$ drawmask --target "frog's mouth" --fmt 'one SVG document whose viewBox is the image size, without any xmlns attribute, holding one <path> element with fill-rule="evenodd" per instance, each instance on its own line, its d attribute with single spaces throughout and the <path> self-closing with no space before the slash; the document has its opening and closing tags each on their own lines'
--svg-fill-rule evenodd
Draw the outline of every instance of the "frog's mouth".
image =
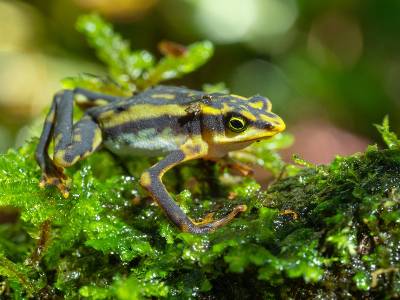
<svg viewBox="0 0 400 300">
<path fill-rule="evenodd" d="M 267 135 L 265 132 L 260 132 L 259 134 L 255 134 L 252 136 L 251 134 L 247 135 L 227 136 L 220 136 L 216 139 L 215 140 L 216 143 L 221 145 L 234 144 L 249 144 L 263 140 L 269 139 L 282 131 L 280 130 L 276 130 L 278 131 L 268 131 Z"/>
</svg>

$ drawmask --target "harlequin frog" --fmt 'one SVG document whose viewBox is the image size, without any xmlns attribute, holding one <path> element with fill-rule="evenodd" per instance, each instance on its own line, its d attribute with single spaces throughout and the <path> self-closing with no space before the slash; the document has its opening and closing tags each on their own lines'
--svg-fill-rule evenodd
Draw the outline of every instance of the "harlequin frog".
<svg viewBox="0 0 400 300">
<path fill-rule="evenodd" d="M 271 112 L 271 102 L 262 96 L 245 97 L 218 93 L 206 93 L 181 87 L 167 86 L 156 86 L 145 91 L 126 98 L 112 96 L 78 88 L 73 90 L 63 90 L 55 95 L 49 112 L 47 116 L 36 152 L 36 159 L 43 173 L 40 186 L 53 185 L 57 186 L 64 196 L 68 197 L 68 179 L 64 174 L 63 170 L 94 152 L 102 145 L 117 155 L 136 154 L 134 155 L 165 157 L 141 175 L 140 183 L 160 206 L 171 221 L 183 231 L 194 233 L 207 233 L 229 222 L 239 213 L 246 210 L 245 204 L 235 207 L 231 213 L 219 220 L 210 220 L 197 223 L 191 220 L 172 199 L 162 182 L 163 175 L 171 168 L 186 161 L 200 158 L 213 160 L 223 157 L 230 151 L 241 149 L 258 140 L 268 138 L 284 130 L 285 125 L 281 118 Z M 79 122 L 73 123 L 73 106 L 74 102 L 85 111 Z M 50 157 L 48 151 L 51 140 L 54 140 L 54 155 Z"/>
</svg>

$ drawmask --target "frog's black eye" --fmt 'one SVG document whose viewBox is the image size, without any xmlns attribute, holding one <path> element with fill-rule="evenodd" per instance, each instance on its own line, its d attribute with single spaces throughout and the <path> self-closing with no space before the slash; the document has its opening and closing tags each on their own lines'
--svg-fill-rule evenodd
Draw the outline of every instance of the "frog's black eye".
<svg viewBox="0 0 400 300">
<path fill-rule="evenodd" d="M 246 128 L 247 127 L 247 123 L 246 120 L 240 117 L 235 116 L 231 116 L 228 122 L 228 126 L 231 131 L 239 133 L 239 132 L 243 132 Z"/>
</svg>

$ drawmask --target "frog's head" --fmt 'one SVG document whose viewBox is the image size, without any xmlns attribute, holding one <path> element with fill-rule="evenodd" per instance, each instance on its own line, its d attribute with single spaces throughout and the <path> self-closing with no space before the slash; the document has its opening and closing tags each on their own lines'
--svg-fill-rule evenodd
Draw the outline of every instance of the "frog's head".
<svg viewBox="0 0 400 300">
<path fill-rule="evenodd" d="M 282 119 L 271 111 L 272 106 L 270 101 L 266 98 L 261 96 L 254 96 L 250 98 L 246 98 L 234 95 L 211 95 L 210 101 L 203 107 L 203 124 L 206 128 L 208 143 L 223 150 L 229 151 L 244 148 L 253 142 L 271 137 L 284 130 L 286 126 Z"/>
</svg>

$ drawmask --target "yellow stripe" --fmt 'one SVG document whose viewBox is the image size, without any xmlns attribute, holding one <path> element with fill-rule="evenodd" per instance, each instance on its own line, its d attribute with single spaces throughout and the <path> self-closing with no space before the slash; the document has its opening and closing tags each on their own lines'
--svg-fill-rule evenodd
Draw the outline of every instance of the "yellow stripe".
<svg viewBox="0 0 400 300">
<path fill-rule="evenodd" d="M 249 103 L 248 105 L 256 109 L 260 109 L 261 110 L 264 106 L 264 102 L 260 100 L 260 101 Z"/>
<path fill-rule="evenodd" d="M 92 142 L 92 151 L 93 151 L 101 144 L 102 140 L 102 133 L 100 129 L 101 128 L 96 128 L 94 134 L 94 136 Z"/>
<path fill-rule="evenodd" d="M 58 145 L 61 140 L 63 136 L 62 133 L 59 133 L 54 139 L 54 145 Z"/>
<path fill-rule="evenodd" d="M 273 118 L 263 114 L 260 114 L 259 117 L 262 121 L 270 122 L 275 121 L 279 121 L 278 116 L 277 118 Z"/>
<path fill-rule="evenodd" d="M 176 95 L 172 94 L 154 94 L 150 96 L 153 98 L 158 98 L 171 100 L 176 98 Z"/>
<path fill-rule="evenodd" d="M 145 187 L 147 187 L 151 186 L 151 182 L 152 184 L 151 178 L 149 172 L 144 172 L 141 176 L 140 180 L 140 184 Z"/>
<path fill-rule="evenodd" d="M 235 98 L 238 98 L 244 100 L 248 100 L 248 98 L 238 95 L 234 94 L 229 95 Z"/>
<path fill-rule="evenodd" d="M 184 161 L 185 161 L 205 156 L 208 150 L 208 142 L 204 141 L 201 135 L 196 135 L 198 136 L 194 136 L 184 144 L 180 147 L 181 151 L 183 152 L 185 156 Z"/>
<path fill-rule="evenodd" d="M 138 104 L 132 106 L 126 111 L 119 113 L 111 110 L 100 114 L 99 119 L 100 121 L 106 128 L 118 126 L 127 123 L 133 122 L 137 120 L 144 119 L 151 119 L 166 115 L 174 116 L 175 117 L 187 115 L 187 112 L 185 112 L 185 107 L 175 104 L 162 105 L 142 104 Z"/>
<path fill-rule="evenodd" d="M 206 105 L 202 105 L 202 113 L 210 115 L 219 115 L 221 114 L 221 110 L 219 109 L 217 109 L 211 106 Z"/>
<path fill-rule="evenodd" d="M 53 156 L 53 160 L 54 164 L 58 166 L 59 167 L 65 167 L 71 165 L 64 160 L 65 152 L 67 151 L 63 150 L 59 150 L 55 152 Z"/>
<path fill-rule="evenodd" d="M 242 115 L 248 119 L 248 120 L 255 121 L 257 120 L 257 117 L 255 116 L 250 112 L 245 110 L 241 110 L 240 113 Z"/>
<path fill-rule="evenodd" d="M 75 143 L 77 143 L 82 142 L 82 138 L 81 134 L 77 134 L 73 135 L 72 141 Z"/>
</svg>

